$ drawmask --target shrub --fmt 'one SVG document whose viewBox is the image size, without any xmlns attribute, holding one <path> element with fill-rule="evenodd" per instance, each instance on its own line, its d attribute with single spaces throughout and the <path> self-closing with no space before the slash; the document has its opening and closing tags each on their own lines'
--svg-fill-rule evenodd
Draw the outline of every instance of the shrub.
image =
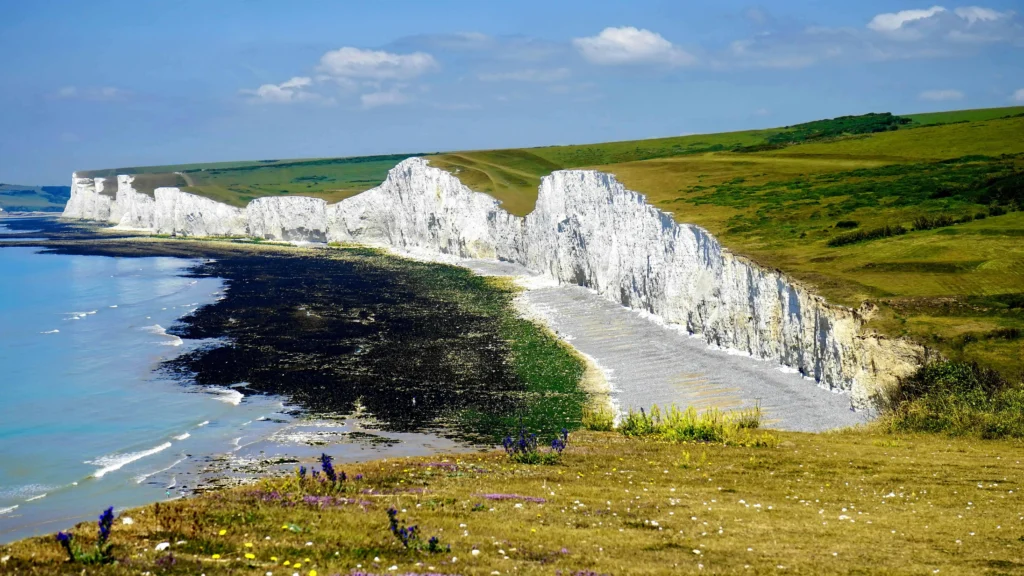
<svg viewBox="0 0 1024 576">
<path fill-rule="evenodd" d="M 906 234 L 907 230 L 901 225 L 888 225 L 878 228 L 857 231 L 837 236 L 828 241 L 827 245 L 831 247 L 838 247 L 855 243 L 888 237 Z"/>
<path fill-rule="evenodd" d="M 976 218 L 970 214 L 955 218 L 946 214 L 941 214 L 933 217 L 925 216 L 919 216 L 915 219 L 913 224 L 914 230 L 926 230 L 958 224 L 970 222 Z"/>
<path fill-rule="evenodd" d="M 977 363 L 955 362 L 950 361 L 933 363 L 925 366 L 909 377 L 903 379 L 883 396 L 884 426 L 891 432 L 916 431 L 978 436 L 984 438 L 1024 438 L 1024 385 L 1010 383 L 993 370 L 981 367 Z"/>
<path fill-rule="evenodd" d="M 599 408 L 586 408 L 583 413 L 581 423 L 584 429 L 594 431 L 612 431 L 614 428 L 615 415 L 613 411 L 605 407 Z"/>
<path fill-rule="evenodd" d="M 835 225 L 836 228 L 845 229 L 851 229 L 859 227 L 859 222 L 851 220 L 840 220 Z"/>
</svg>

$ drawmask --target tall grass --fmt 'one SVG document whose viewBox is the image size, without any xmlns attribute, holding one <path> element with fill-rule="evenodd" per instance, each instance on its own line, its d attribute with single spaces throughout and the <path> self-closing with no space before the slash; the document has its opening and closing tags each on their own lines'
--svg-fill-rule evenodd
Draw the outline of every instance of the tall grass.
<svg viewBox="0 0 1024 576">
<path fill-rule="evenodd" d="M 750 432 L 759 428 L 762 420 L 762 413 L 759 405 L 751 409 L 732 412 L 726 412 L 716 409 L 699 412 L 691 406 L 682 411 L 674 405 L 664 411 L 655 405 L 648 411 L 629 411 L 617 429 L 623 435 L 631 437 L 651 437 L 672 442 L 704 442 L 748 446 L 773 446 L 777 444 L 777 439 L 769 433 L 755 435 Z"/>
<path fill-rule="evenodd" d="M 1010 383 L 993 370 L 981 367 L 977 363 L 957 362 L 940 362 L 925 366 L 887 392 L 883 398 L 885 411 L 883 426 L 891 432 L 921 432 L 944 433 L 956 436 L 977 436 L 983 438 L 1024 438 L 1024 383 Z"/>
</svg>

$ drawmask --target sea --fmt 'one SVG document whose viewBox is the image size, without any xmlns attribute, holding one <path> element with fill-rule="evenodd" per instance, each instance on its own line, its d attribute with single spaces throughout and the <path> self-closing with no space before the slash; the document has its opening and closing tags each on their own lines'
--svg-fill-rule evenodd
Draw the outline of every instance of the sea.
<svg viewBox="0 0 1024 576">
<path fill-rule="evenodd" d="M 159 370 L 161 362 L 194 346 L 211 346 L 218 342 L 185 341 L 165 331 L 180 318 L 223 296 L 224 284 L 216 278 L 189 278 L 184 274 L 196 261 L 168 257 L 126 258 L 47 254 L 36 248 L 0 247 L 0 542 L 54 532 L 95 517 L 109 505 L 120 509 L 181 495 L 193 478 L 182 465 L 197 455 L 229 453 L 272 433 L 290 411 L 281 399 L 271 396 L 246 396 L 231 388 L 206 388 L 182 382 Z M 0 244 L 8 229 L 0 222 Z"/>
</svg>

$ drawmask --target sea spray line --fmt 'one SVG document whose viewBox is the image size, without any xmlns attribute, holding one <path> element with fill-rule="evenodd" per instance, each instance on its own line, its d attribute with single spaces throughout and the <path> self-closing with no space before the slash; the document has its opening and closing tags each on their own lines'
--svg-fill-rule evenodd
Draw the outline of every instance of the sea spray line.
<svg viewBox="0 0 1024 576">
<path fill-rule="evenodd" d="M 136 484 L 141 484 L 147 479 L 155 475 L 160 474 L 169 470 L 188 459 L 188 456 L 184 456 L 168 466 L 164 468 L 151 472 L 137 475 L 135 478 Z"/>
<path fill-rule="evenodd" d="M 138 452 L 122 454 L 114 454 L 101 457 L 91 461 L 86 461 L 85 463 L 101 467 L 91 475 L 95 478 L 100 478 L 109 473 L 117 470 L 130 463 L 155 454 L 160 452 L 172 446 L 172 442 L 166 442 L 151 449 Z"/>
</svg>

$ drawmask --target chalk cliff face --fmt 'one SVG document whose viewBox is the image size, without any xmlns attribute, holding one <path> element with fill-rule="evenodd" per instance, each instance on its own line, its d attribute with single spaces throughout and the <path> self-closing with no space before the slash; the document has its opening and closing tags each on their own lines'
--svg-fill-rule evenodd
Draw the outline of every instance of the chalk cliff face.
<svg viewBox="0 0 1024 576">
<path fill-rule="evenodd" d="M 514 262 L 559 280 L 592 288 L 602 296 L 632 308 L 652 313 L 703 338 L 710 344 L 730 348 L 796 369 L 828 388 L 849 393 L 855 406 L 869 406 L 875 392 L 919 366 L 925 350 L 911 343 L 865 333 L 863 316 L 847 308 L 831 305 L 777 271 L 766 269 L 723 248 L 711 234 L 697 226 L 676 223 L 672 217 L 648 204 L 642 195 L 626 190 L 613 176 L 595 171 L 558 171 L 543 179 L 535 211 L 523 219 L 507 214 L 491 196 L 471 191 L 451 174 L 429 166 L 425 160 L 412 158 L 395 167 L 381 186 L 330 206 L 318 199 L 294 197 L 256 199 L 245 209 L 234 208 L 172 188 L 157 188 L 154 200 L 131 189 L 131 177 L 119 176 L 116 202 L 103 202 L 104 182 L 75 177 L 65 217 L 110 221 L 122 226 L 184 236 L 245 235 L 273 240 L 358 242 L 389 247 L 416 254 L 499 259 Z"/>
</svg>

